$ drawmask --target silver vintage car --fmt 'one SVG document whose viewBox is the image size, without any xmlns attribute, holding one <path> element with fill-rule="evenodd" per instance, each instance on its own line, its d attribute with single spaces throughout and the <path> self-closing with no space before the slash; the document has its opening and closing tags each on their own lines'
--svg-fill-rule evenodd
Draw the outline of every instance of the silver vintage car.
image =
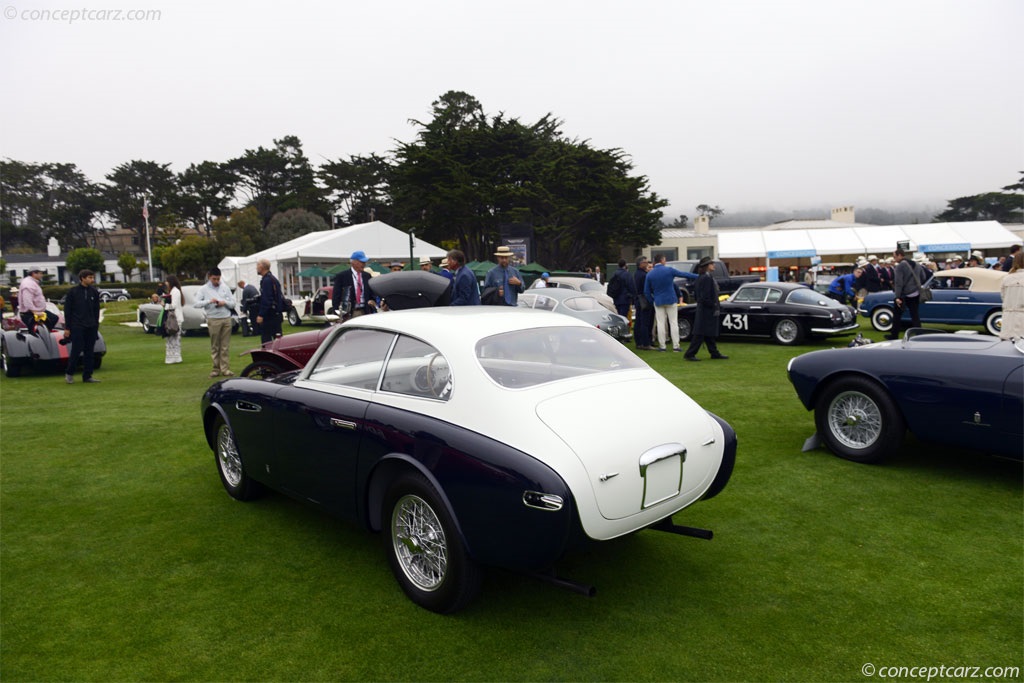
<svg viewBox="0 0 1024 683">
<path fill-rule="evenodd" d="M 182 286 L 184 317 L 182 328 L 183 334 L 198 332 L 205 332 L 207 328 L 206 320 L 203 311 L 193 306 L 195 299 L 196 293 L 201 287 L 197 285 Z M 137 314 L 138 321 L 146 333 L 155 333 L 158 326 L 159 317 L 163 307 L 158 303 L 147 302 L 139 306 Z M 237 332 L 240 325 L 237 313 L 232 312 L 232 333 Z"/>
</svg>

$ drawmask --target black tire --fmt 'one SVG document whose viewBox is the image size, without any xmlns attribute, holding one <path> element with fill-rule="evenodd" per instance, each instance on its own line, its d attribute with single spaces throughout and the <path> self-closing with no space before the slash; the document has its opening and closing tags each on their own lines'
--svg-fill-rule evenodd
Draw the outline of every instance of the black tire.
<svg viewBox="0 0 1024 683">
<path fill-rule="evenodd" d="M 901 447 L 906 429 L 900 410 L 885 389 L 873 381 L 863 377 L 848 377 L 836 380 L 829 384 L 820 395 L 815 405 L 815 420 L 817 431 L 831 451 L 840 457 L 859 463 L 869 463 L 878 462 Z"/>
<path fill-rule="evenodd" d="M 246 473 L 243 459 L 238 450 L 233 432 L 222 416 L 218 416 L 214 424 L 214 454 L 219 476 L 223 486 L 229 495 L 239 501 L 249 501 L 259 496 L 263 490 L 263 486 L 250 478 Z"/>
<path fill-rule="evenodd" d="M 804 330 L 799 320 L 791 318 L 783 318 L 775 323 L 772 330 L 772 337 L 775 342 L 782 345 L 790 346 L 800 344 L 804 338 Z"/>
<path fill-rule="evenodd" d="M 984 324 L 987 332 L 992 335 L 998 337 L 1000 334 L 1002 326 L 1002 309 L 990 312 L 986 317 Z"/>
<path fill-rule="evenodd" d="M 296 310 L 293 308 L 288 310 L 287 317 L 288 321 L 291 326 L 301 326 L 302 321 Z"/>
<path fill-rule="evenodd" d="M 14 363 L 9 356 L 7 345 L 4 341 L 0 340 L 0 360 L 4 373 L 7 377 L 14 378 L 21 376 L 21 369 L 20 364 Z"/>
<path fill-rule="evenodd" d="M 94 369 L 100 369 L 102 364 L 103 356 L 102 354 L 94 354 L 94 360 L 93 365 Z"/>
<path fill-rule="evenodd" d="M 689 340 L 691 337 L 693 329 L 693 324 L 689 319 L 681 317 L 678 320 L 679 337 L 681 341 Z"/>
<path fill-rule="evenodd" d="M 872 311 L 870 319 L 873 328 L 878 331 L 883 332 L 887 332 L 892 331 L 894 315 L 895 317 L 894 309 L 886 306 L 878 306 Z"/>
<path fill-rule="evenodd" d="M 147 317 L 144 313 L 139 313 L 139 321 L 141 324 L 145 333 L 150 334 L 155 333 L 155 327 L 149 324 Z"/>
<path fill-rule="evenodd" d="M 265 360 L 257 360 L 246 366 L 241 372 L 241 376 L 254 379 L 267 379 L 283 372 L 284 368 L 274 362 Z"/>
<path fill-rule="evenodd" d="M 130 300 L 129 299 L 129 297 L 125 295 L 120 295 L 117 297 L 117 301 L 121 301 L 121 302 Z"/>
<path fill-rule="evenodd" d="M 410 600 L 428 610 L 443 614 L 453 613 L 468 604 L 479 591 L 482 573 L 480 567 L 467 553 L 454 522 L 433 486 L 419 472 L 403 472 L 391 483 L 384 498 L 382 512 L 385 551 L 394 576 Z"/>
</svg>

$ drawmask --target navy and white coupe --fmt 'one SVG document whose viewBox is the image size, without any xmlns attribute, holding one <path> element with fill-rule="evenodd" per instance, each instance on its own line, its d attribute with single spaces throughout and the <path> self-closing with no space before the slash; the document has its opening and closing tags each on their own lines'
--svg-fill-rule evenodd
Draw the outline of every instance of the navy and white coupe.
<svg viewBox="0 0 1024 683">
<path fill-rule="evenodd" d="M 482 565 L 498 566 L 554 578 L 553 567 L 566 551 L 590 540 L 603 541 L 651 527 L 700 537 L 701 531 L 672 525 L 671 515 L 722 490 L 731 475 L 736 452 L 736 435 L 727 423 L 708 412 L 604 332 L 573 318 L 503 306 L 411 310 L 359 317 L 334 328 L 305 368 L 264 380 L 233 378 L 212 385 L 201 401 L 204 426 L 225 490 L 236 499 L 249 500 L 269 486 L 383 534 L 386 553 L 397 581 L 412 601 L 435 612 L 450 613 L 465 605 L 478 590 Z"/>
</svg>

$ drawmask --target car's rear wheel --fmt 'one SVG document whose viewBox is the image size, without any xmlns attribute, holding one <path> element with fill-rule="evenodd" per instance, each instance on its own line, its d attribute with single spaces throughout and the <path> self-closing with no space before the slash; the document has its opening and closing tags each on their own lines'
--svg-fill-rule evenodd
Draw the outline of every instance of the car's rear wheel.
<svg viewBox="0 0 1024 683">
<path fill-rule="evenodd" d="M 103 354 L 94 354 L 94 358 L 93 365 L 94 369 L 100 369 L 102 362 L 103 358 Z"/>
<path fill-rule="evenodd" d="M 1001 309 L 999 310 L 990 312 L 985 319 L 985 328 L 988 333 L 994 336 L 999 336 L 1002 328 L 1002 318 L 1003 314 Z"/>
<path fill-rule="evenodd" d="M 443 614 L 455 612 L 469 603 L 479 590 L 482 572 L 477 564 L 467 553 L 454 522 L 433 486 L 419 473 L 406 472 L 400 475 L 392 482 L 384 499 L 382 518 L 385 522 L 385 549 L 391 569 L 406 595 L 415 603 L 428 610 Z"/>
<path fill-rule="evenodd" d="M 226 491 L 236 500 L 247 501 L 256 498 L 262 491 L 262 485 L 248 477 L 231 428 L 222 417 L 218 415 L 214 427 L 215 438 L 214 447 L 219 476 Z"/>
<path fill-rule="evenodd" d="M 886 391 L 873 381 L 862 377 L 850 377 L 834 381 L 822 393 L 815 404 L 815 419 L 817 431 L 831 451 L 839 456 L 852 461 L 864 463 L 877 462 L 901 446 L 906 427 L 899 409 Z"/>
<path fill-rule="evenodd" d="M 874 329 L 881 332 L 889 332 L 893 326 L 894 310 L 885 306 L 880 306 L 875 308 L 870 317 L 871 323 Z"/>
<path fill-rule="evenodd" d="M 689 319 L 680 317 L 678 321 L 679 336 L 680 340 L 689 340 L 693 331 L 693 324 Z"/>
<path fill-rule="evenodd" d="M 778 343 L 784 345 L 794 345 L 798 344 L 803 340 L 804 332 L 802 327 L 798 320 L 787 318 L 783 318 L 774 325 L 772 333 L 773 339 Z"/>
<path fill-rule="evenodd" d="M 284 368 L 274 362 L 265 360 L 259 360 L 251 363 L 243 369 L 240 376 L 255 379 L 267 379 L 283 372 Z"/>
<path fill-rule="evenodd" d="M 0 340 L 0 363 L 6 376 L 13 378 L 20 376 L 21 372 L 21 368 L 19 364 L 12 362 L 9 353 L 8 347 L 5 341 Z"/>
<path fill-rule="evenodd" d="M 300 326 L 302 323 L 300 316 L 294 308 L 293 308 L 288 311 L 287 315 L 288 321 L 291 326 Z"/>
<path fill-rule="evenodd" d="M 117 300 L 122 302 L 124 301 L 128 301 L 129 297 L 125 295 L 121 294 L 123 295 L 118 295 Z"/>
</svg>

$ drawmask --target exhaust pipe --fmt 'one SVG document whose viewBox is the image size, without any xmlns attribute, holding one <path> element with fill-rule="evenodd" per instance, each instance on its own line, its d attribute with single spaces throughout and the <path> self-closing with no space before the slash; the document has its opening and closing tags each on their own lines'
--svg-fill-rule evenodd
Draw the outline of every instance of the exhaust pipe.
<svg viewBox="0 0 1024 683">
<path fill-rule="evenodd" d="M 675 525 L 669 517 L 649 527 L 650 529 L 707 540 L 713 539 L 713 532 L 709 530 L 686 526 L 679 525 Z"/>
<path fill-rule="evenodd" d="M 558 587 L 572 591 L 588 597 L 594 597 L 596 594 L 596 587 L 580 583 L 572 580 L 559 577 L 552 571 L 548 572 L 528 572 L 527 575 L 540 580 L 554 585 Z"/>
</svg>

